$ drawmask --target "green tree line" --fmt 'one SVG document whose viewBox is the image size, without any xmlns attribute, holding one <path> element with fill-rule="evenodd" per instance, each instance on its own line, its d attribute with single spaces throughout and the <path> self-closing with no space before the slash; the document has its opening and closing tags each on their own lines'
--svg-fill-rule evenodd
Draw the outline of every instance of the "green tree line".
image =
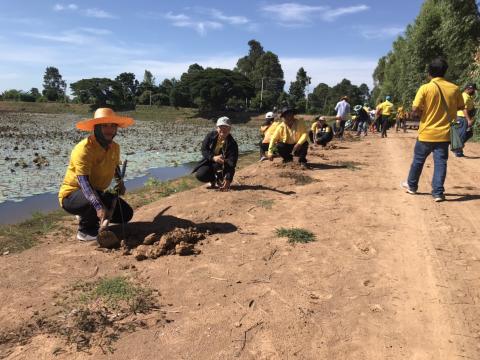
<svg viewBox="0 0 480 360">
<path fill-rule="evenodd" d="M 388 54 L 380 58 L 373 74 L 374 86 L 372 93 L 373 101 L 378 102 L 387 95 L 391 95 L 395 103 L 410 107 L 418 87 L 427 80 L 426 67 L 435 57 L 443 57 L 447 60 L 449 67 L 446 78 L 460 86 L 475 79 L 473 73 L 476 65 L 477 69 L 476 81 L 478 82 L 478 56 L 475 64 L 475 55 L 479 50 L 480 30 L 480 19 L 478 6 L 475 0 L 425 0 L 422 6 L 420 12 L 412 24 L 408 25 L 404 34 L 396 39 L 393 44 L 392 49 Z"/>
<path fill-rule="evenodd" d="M 117 110 L 125 110 L 134 109 L 136 105 L 168 105 L 178 107 L 194 107 L 201 111 L 224 110 L 259 110 L 264 111 L 285 106 L 292 106 L 299 112 L 333 114 L 335 104 L 343 96 L 347 95 L 355 105 L 370 101 L 370 93 L 366 84 L 354 85 L 346 78 L 332 88 L 322 82 L 314 88 L 312 93 L 307 95 L 311 80 L 304 68 L 300 67 L 297 72 L 296 79 L 290 83 L 288 92 L 284 91 L 285 86 L 284 73 L 278 56 L 270 51 L 265 51 L 259 41 L 250 40 L 248 54 L 238 59 L 235 69 L 204 68 L 197 64 L 192 64 L 179 78 L 165 79 L 157 85 L 155 77 L 149 70 L 145 70 L 142 82 L 137 80 L 134 73 L 124 72 L 113 79 L 105 78 L 92 78 L 82 79 L 70 84 L 72 99 L 66 97 L 66 84 L 57 68 L 47 67 L 43 79 L 43 90 L 41 94 L 36 87 L 27 92 L 16 90 L 6 90 L 0 97 L 5 100 L 28 101 L 70 101 L 91 105 L 93 109 L 103 106 L 110 106 Z"/>
</svg>

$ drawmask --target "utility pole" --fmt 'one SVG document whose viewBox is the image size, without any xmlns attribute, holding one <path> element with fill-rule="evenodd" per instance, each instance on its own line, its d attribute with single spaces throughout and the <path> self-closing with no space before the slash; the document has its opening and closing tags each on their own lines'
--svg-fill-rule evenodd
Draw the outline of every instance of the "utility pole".
<svg viewBox="0 0 480 360">
<path fill-rule="evenodd" d="M 260 105 L 260 109 L 262 109 L 263 105 L 263 93 L 264 83 L 264 79 L 262 76 L 261 83 L 261 92 Z"/>
</svg>

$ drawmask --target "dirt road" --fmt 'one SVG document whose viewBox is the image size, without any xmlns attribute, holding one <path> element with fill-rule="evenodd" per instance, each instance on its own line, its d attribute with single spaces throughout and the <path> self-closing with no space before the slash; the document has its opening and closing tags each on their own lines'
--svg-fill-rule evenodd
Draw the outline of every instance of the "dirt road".
<svg viewBox="0 0 480 360">
<path fill-rule="evenodd" d="M 201 188 L 177 194 L 140 209 L 133 218 L 139 227 L 152 222 L 161 227 L 205 225 L 213 231 L 202 244 L 198 256 L 167 256 L 140 262 L 119 252 L 104 253 L 60 234 L 25 252 L 0 258 L 0 328 L 14 329 L 33 315 L 51 308 L 54 294 L 77 281 L 116 275 L 134 276 L 158 291 L 168 321 L 150 325 L 131 333 L 124 333 L 114 345 L 114 352 L 105 354 L 98 347 L 79 353 L 57 336 L 37 334 L 24 345 L 0 347 L 0 353 L 10 359 L 299 359 L 480 359 L 480 223 L 477 218 L 480 213 L 480 145 L 468 144 L 465 158 L 450 158 L 446 186 L 446 202 L 434 203 L 429 193 L 433 164 L 428 162 L 422 177 L 418 195 L 408 195 L 398 187 L 408 172 L 415 136 L 414 132 L 406 134 L 391 134 L 386 140 L 370 135 L 360 141 L 336 143 L 336 148 L 327 150 L 315 149 L 308 158 L 315 168 L 302 173 L 315 181 L 307 184 L 295 184 L 295 178 L 279 176 L 292 170 L 267 162 L 254 164 L 237 173 L 234 192 L 220 193 Z M 301 227 L 316 234 L 316 242 L 293 245 L 275 235 L 275 228 Z"/>
</svg>

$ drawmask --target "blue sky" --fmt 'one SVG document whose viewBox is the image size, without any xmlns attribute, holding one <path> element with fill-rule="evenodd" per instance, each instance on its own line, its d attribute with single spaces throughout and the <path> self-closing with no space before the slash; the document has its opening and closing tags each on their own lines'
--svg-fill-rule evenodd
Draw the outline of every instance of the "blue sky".
<svg viewBox="0 0 480 360">
<path fill-rule="evenodd" d="M 2 1 L 0 15 L 0 91 L 13 88 L 27 90 L 33 87 L 41 88 L 44 71 L 47 66 L 56 66 L 67 83 L 90 77 L 114 77 L 122 72 L 134 72 L 141 81 L 145 69 L 150 70 L 159 82 L 165 78 L 178 77 L 194 62 L 206 66 L 233 69 L 238 58 L 247 54 L 249 39 L 256 39 L 267 49 L 279 55 L 287 84 L 293 80 L 299 67 L 303 66 L 312 80 L 310 91 L 321 81 L 333 86 L 345 77 L 358 85 L 363 82 L 372 85 L 371 75 L 379 58 L 390 50 L 393 41 L 417 15 L 421 6 L 422 0 L 392 1 L 369 0 L 347 1 L 224 1 L 217 0 L 197 2 L 190 0 L 163 1 L 143 0 L 130 1 L 82 0 L 71 1 L 18 0 Z"/>
</svg>

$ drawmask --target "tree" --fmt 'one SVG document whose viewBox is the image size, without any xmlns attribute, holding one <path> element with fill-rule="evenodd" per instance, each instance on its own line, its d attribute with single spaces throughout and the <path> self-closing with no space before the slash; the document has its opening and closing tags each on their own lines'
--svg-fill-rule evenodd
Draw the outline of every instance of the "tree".
<svg viewBox="0 0 480 360">
<path fill-rule="evenodd" d="M 92 104 L 91 108 L 94 110 L 99 107 L 109 106 L 113 106 L 113 96 L 112 94 L 115 83 L 113 80 L 106 78 L 92 78 L 88 79 L 83 79 L 71 84 L 70 86 L 72 93 L 76 98 L 75 100 L 81 103 L 88 103 Z"/>
<path fill-rule="evenodd" d="M 36 99 L 40 98 L 41 96 L 40 92 L 39 92 L 38 88 L 33 87 L 29 92 L 31 96 L 32 96 Z"/>
<path fill-rule="evenodd" d="M 329 100 L 329 96 L 331 91 L 331 89 L 328 85 L 324 83 L 319 83 L 313 90 L 311 94 L 309 94 L 309 106 L 311 111 L 315 113 L 325 114 L 327 113 L 326 109 L 327 101 Z"/>
<path fill-rule="evenodd" d="M 234 70 L 239 72 L 246 76 L 247 78 L 251 79 L 251 76 L 255 68 L 257 60 L 265 53 L 263 48 L 258 41 L 252 39 L 248 43 L 249 47 L 250 47 L 248 55 L 239 59 L 237 62 L 236 68 Z"/>
<path fill-rule="evenodd" d="M 42 94 L 50 101 L 56 101 L 63 98 L 65 95 L 66 86 L 66 82 L 62 78 L 60 74 L 58 69 L 54 67 L 47 67 L 43 79 L 43 89 Z"/>
<path fill-rule="evenodd" d="M 139 84 L 135 78 L 135 74 L 131 73 L 124 72 L 117 76 L 113 84 L 111 100 L 116 110 L 126 110 L 135 109 L 135 98 Z"/>
<path fill-rule="evenodd" d="M 311 82 L 311 78 L 307 76 L 307 73 L 302 66 L 298 71 L 296 76 L 296 80 L 290 84 L 289 94 L 290 100 L 290 105 L 294 107 L 299 112 L 305 112 L 306 108 L 306 104 L 305 93 L 306 88 Z"/>
</svg>

